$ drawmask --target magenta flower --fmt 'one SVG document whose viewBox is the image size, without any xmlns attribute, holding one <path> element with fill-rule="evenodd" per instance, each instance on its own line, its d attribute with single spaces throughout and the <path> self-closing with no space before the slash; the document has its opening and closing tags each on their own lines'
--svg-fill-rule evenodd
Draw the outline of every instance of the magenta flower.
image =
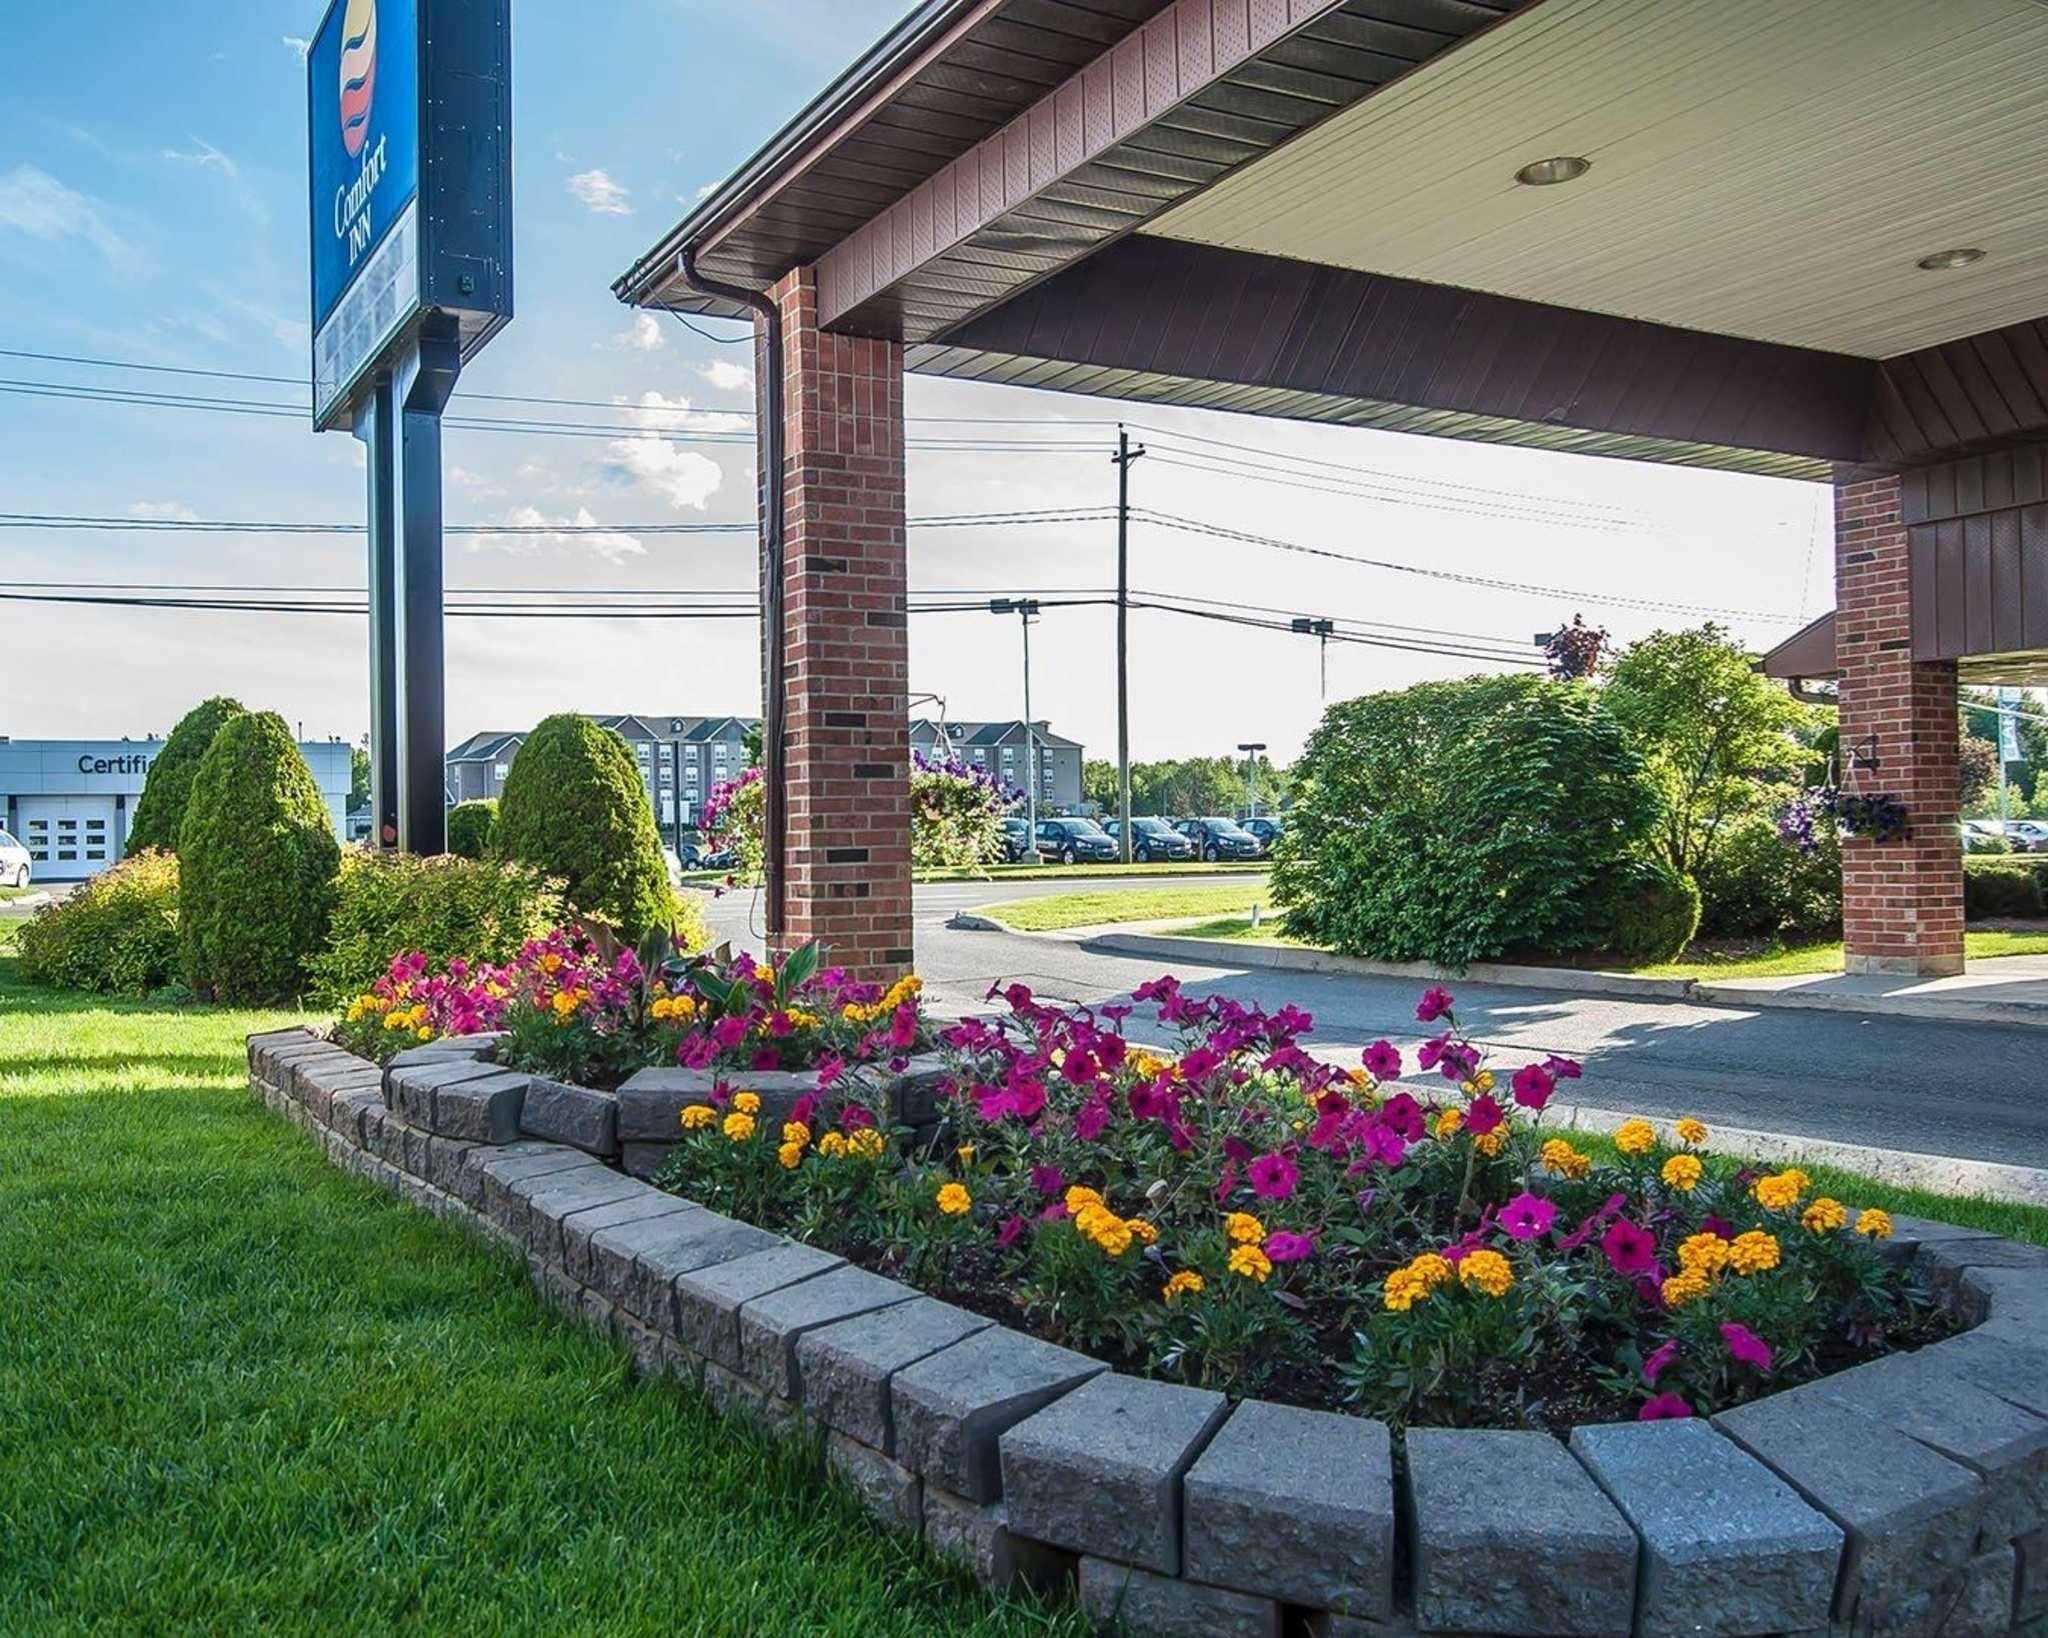
<svg viewBox="0 0 2048 1638">
<path fill-rule="evenodd" d="M 1439 985 L 1425 991 L 1416 1009 L 1417 1020 L 1425 1024 L 1449 1016 L 1454 1006 L 1454 999 L 1450 993 Z"/>
<path fill-rule="evenodd" d="M 790 1117 L 792 1121 L 807 1127 L 811 1125 L 817 1104 L 816 1094 L 806 1094 L 798 1100 L 792 1108 Z"/>
<path fill-rule="evenodd" d="M 1772 1367 L 1773 1355 L 1771 1347 L 1747 1327 L 1738 1323 L 1729 1322 L 1719 1325 L 1720 1332 L 1732 1359 L 1767 1372 Z"/>
<path fill-rule="evenodd" d="M 785 1038 L 793 1034 L 795 1027 L 794 1022 L 786 1011 L 778 1009 L 772 1013 L 767 1022 L 769 1036 L 776 1038 Z"/>
<path fill-rule="evenodd" d="M 1093 1142 L 1108 1124 L 1111 1112 L 1107 1103 L 1099 1099 L 1090 1102 L 1077 1112 L 1074 1118 L 1074 1131 L 1077 1138 L 1084 1142 Z"/>
<path fill-rule="evenodd" d="M 1635 1276 L 1647 1273 L 1656 1266 L 1654 1238 L 1643 1228 L 1624 1219 L 1617 1219 L 1600 1239 L 1602 1248 L 1615 1271 L 1626 1276 Z"/>
<path fill-rule="evenodd" d="M 1555 1220 L 1556 1208 L 1553 1202 L 1525 1191 L 1507 1203 L 1501 1210 L 1497 1220 L 1501 1229 L 1513 1239 L 1527 1241 L 1550 1231 Z"/>
<path fill-rule="evenodd" d="M 1050 1198 L 1062 1195 L 1067 1185 L 1063 1171 L 1056 1165 L 1041 1165 L 1032 1168 L 1029 1174 L 1030 1183 L 1034 1190 L 1043 1196 Z"/>
<path fill-rule="evenodd" d="M 1286 1231 L 1277 1231 L 1268 1235 L 1263 1248 L 1269 1259 L 1276 1264 L 1308 1260 L 1314 1252 L 1314 1237 Z"/>
<path fill-rule="evenodd" d="M 1387 1041 L 1381 1039 L 1367 1048 L 1364 1057 L 1364 1066 L 1375 1079 L 1382 1081 L 1397 1079 L 1402 1074 L 1402 1060 L 1400 1052 Z"/>
<path fill-rule="evenodd" d="M 1262 1156 L 1252 1161 L 1247 1170 L 1247 1175 L 1256 1196 L 1269 1199 L 1285 1199 L 1293 1193 L 1299 1180 L 1299 1169 L 1287 1155 L 1275 1153 Z"/>
<path fill-rule="evenodd" d="M 1472 1100 L 1466 1112 L 1466 1127 L 1475 1136 L 1482 1136 L 1499 1128 L 1503 1123 L 1504 1115 L 1498 1103 L 1488 1094 L 1482 1094 Z"/>
<path fill-rule="evenodd" d="M 1524 1066 L 1515 1073 L 1511 1083 L 1513 1096 L 1516 1103 L 1533 1111 L 1542 1111 L 1556 1088 L 1556 1078 L 1544 1065 L 1530 1064 Z"/>
<path fill-rule="evenodd" d="M 996 1240 L 998 1247 L 1008 1249 L 1023 1233 L 1026 1227 L 1023 1217 L 1013 1214 L 1004 1220 L 997 1233 Z"/>
<path fill-rule="evenodd" d="M 1692 1409 L 1682 1397 L 1674 1393 L 1664 1393 L 1651 1398 L 1639 1408 L 1638 1419 L 1644 1421 L 1687 1419 L 1693 1416 Z"/>
<path fill-rule="evenodd" d="M 1645 1383 L 1654 1387 L 1660 1375 L 1675 1359 L 1679 1351 L 1679 1345 L 1676 1339 L 1669 1339 L 1644 1359 L 1642 1373 Z"/>
<path fill-rule="evenodd" d="M 1409 1141 L 1418 1140 L 1423 1134 L 1425 1121 L 1420 1105 L 1409 1093 L 1400 1092 L 1387 1099 L 1379 1113 L 1380 1123 L 1392 1132 Z"/>
</svg>

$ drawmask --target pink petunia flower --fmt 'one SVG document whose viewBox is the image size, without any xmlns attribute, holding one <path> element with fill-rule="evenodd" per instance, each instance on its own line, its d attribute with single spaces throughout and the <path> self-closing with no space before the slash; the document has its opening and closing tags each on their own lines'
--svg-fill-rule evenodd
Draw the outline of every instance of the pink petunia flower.
<svg viewBox="0 0 2048 1638">
<path fill-rule="evenodd" d="M 1397 1079 L 1402 1074 L 1402 1060 L 1400 1052 L 1387 1041 L 1380 1039 L 1367 1048 L 1364 1057 L 1364 1066 L 1375 1079 L 1382 1081 Z"/>
<path fill-rule="evenodd" d="M 1629 1277 L 1645 1274 L 1655 1267 L 1655 1240 L 1647 1231 L 1626 1219 L 1620 1219 L 1613 1222 L 1601 1239 L 1601 1246 L 1611 1265 L 1619 1273 Z"/>
<path fill-rule="evenodd" d="M 1505 1116 L 1499 1105 L 1490 1094 L 1482 1094 L 1472 1100 L 1466 1112 L 1466 1127 L 1475 1136 L 1482 1136 L 1498 1129 L 1503 1123 Z"/>
<path fill-rule="evenodd" d="M 1679 1351 L 1679 1344 L 1675 1338 L 1666 1341 L 1643 1360 L 1642 1374 L 1646 1384 L 1654 1387 L 1660 1375 L 1675 1359 Z"/>
<path fill-rule="evenodd" d="M 1686 1400 L 1674 1393 L 1664 1393 L 1651 1398 L 1638 1409 L 1638 1421 L 1648 1421 L 1686 1419 L 1693 1417 L 1693 1412 Z"/>
<path fill-rule="evenodd" d="M 1497 1220 L 1501 1229 L 1513 1239 L 1527 1241 L 1550 1231 L 1555 1221 L 1556 1207 L 1551 1201 L 1525 1191 L 1502 1207 Z"/>
<path fill-rule="evenodd" d="M 1032 1168 L 1029 1174 L 1030 1184 L 1037 1193 L 1048 1198 L 1062 1195 L 1066 1187 L 1066 1180 L 1063 1171 L 1057 1165 L 1040 1165 Z"/>
<path fill-rule="evenodd" d="M 1013 1214 L 1004 1220 L 996 1235 L 996 1243 L 1000 1248 L 1007 1249 L 1024 1233 L 1026 1225 L 1023 1217 Z"/>
<path fill-rule="evenodd" d="M 1520 1106 L 1539 1112 L 1545 1108 L 1556 1087 L 1556 1077 L 1543 1065 L 1529 1064 L 1516 1071 L 1511 1083 L 1514 1100 Z"/>
<path fill-rule="evenodd" d="M 1441 986 L 1434 986 L 1424 993 L 1416 1007 L 1416 1019 L 1422 1023 L 1429 1023 L 1448 1016 L 1454 1007 L 1454 997 Z"/>
<path fill-rule="evenodd" d="M 1305 1261 L 1314 1254 L 1314 1237 L 1287 1231 L 1276 1231 L 1268 1235 L 1263 1248 L 1269 1259 L 1275 1263 Z"/>
<path fill-rule="evenodd" d="M 1727 1322 L 1720 1325 L 1719 1330 L 1731 1357 L 1737 1361 L 1765 1371 L 1771 1369 L 1774 1356 L 1770 1346 L 1747 1327 L 1738 1323 Z"/>
<path fill-rule="evenodd" d="M 1299 1181 L 1299 1169 L 1286 1154 L 1275 1153 L 1262 1156 L 1252 1161 L 1246 1172 L 1255 1195 L 1269 1199 L 1284 1199 L 1292 1195 Z"/>
</svg>

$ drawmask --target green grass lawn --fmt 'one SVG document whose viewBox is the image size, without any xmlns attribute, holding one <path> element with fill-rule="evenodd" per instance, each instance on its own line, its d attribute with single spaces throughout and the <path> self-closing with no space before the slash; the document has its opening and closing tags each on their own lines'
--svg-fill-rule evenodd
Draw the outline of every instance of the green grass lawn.
<svg viewBox="0 0 2048 1638">
<path fill-rule="evenodd" d="M 1264 877 L 1270 867 L 1264 862 L 1213 863 L 1194 862 L 1123 865 L 1119 863 L 1087 864 L 996 864 L 985 868 L 955 867 L 917 869 L 912 878 L 920 883 L 1038 880 L 1141 879 L 1148 876 L 1202 875 Z M 682 879 L 686 886 L 723 886 L 727 872 L 687 872 Z"/>
<path fill-rule="evenodd" d="M 1251 905 L 1265 902 L 1267 886 L 1264 876 L 1225 886 L 1170 889 L 1113 888 L 994 903 L 974 911 L 1019 931 L 1040 931 L 1202 916 L 1233 915 L 1247 919 Z"/>
<path fill-rule="evenodd" d="M 0 962 L 0 1556 L 0 1632 L 181 1630 L 957 1634 L 1081 1633 L 1074 1613 L 994 1600 L 866 1521 L 843 1491 L 821 1482 L 809 1450 L 724 1420 L 682 1386 L 635 1381 L 621 1350 L 545 1313 L 515 1263 L 329 1166 L 310 1138 L 254 1105 L 245 1092 L 242 1035 L 289 1016 L 110 1004 L 27 988 Z"/>
</svg>

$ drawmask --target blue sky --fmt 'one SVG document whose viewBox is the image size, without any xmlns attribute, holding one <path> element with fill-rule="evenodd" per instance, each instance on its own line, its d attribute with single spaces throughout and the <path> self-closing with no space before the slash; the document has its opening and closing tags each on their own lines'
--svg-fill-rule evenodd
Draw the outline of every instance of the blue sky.
<svg viewBox="0 0 2048 1638">
<path fill-rule="evenodd" d="M 543 413 L 618 425 L 616 438 L 449 431 L 447 512 L 452 522 L 619 525 L 613 534 L 451 539 L 450 584 L 737 588 L 751 583 L 751 544 L 739 537 L 634 536 L 630 524 L 741 519 L 751 509 L 751 451 L 658 438 L 634 404 L 716 413 L 751 408 L 748 348 L 716 346 L 615 304 L 609 280 L 894 18 L 898 0 L 823 0 L 737 8 L 691 0 L 622 0 L 608 8 L 514 0 L 518 318 L 464 376 L 465 389 L 594 399 L 622 409 Z M 307 353 L 302 46 L 319 8 L 244 0 L 198 8 L 87 0 L 10 16 L 11 96 L 0 107 L 0 347 L 304 379 Z M 1397 474 L 1403 484 L 1460 484 L 1615 507 L 1626 527 L 1591 533 L 1419 504 L 1384 504 L 1140 465 L 1133 498 L 1216 523 L 1479 576 L 1779 615 L 1742 628 L 1761 643 L 1829 601 L 1822 492 L 1811 486 L 1185 412 L 1148 411 L 1152 424 Z M 20 736 L 146 733 L 213 691 L 277 709 L 315 735 L 359 735 L 367 721 L 362 627 L 350 619 L 0 604 L 7 705 L 0 730 Z M 359 520 L 364 502 L 358 446 L 297 419 L 87 403 L 0 390 L 0 510 L 146 518 Z M 450 622 L 450 738 L 564 708 L 747 712 L 758 698 L 751 624 Z M 1190 754 L 1257 737 L 1291 753 L 1319 712 L 1313 646 L 1294 638 L 1138 614 L 1134 727 L 1139 754 Z M 1184 536 L 1139 532 L 1133 581 L 1203 596 L 1523 639 L 1573 611 L 1570 601 L 1391 575 Z M 912 382 L 912 414 L 1030 416 L 1047 442 L 1102 439 L 1101 452 L 912 453 L 912 513 L 1100 503 L 1114 495 L 1106 427 L 1117 406 L 964 384 Z M 0 579 L 361 585 L 360 544 L 345 537 L 0 531 Z M 1110 533 L 1093 524 L 1060 530 L 920 532 L 912 541 L 913 588 L 1106 586 Z M 913 624 L 913 689 L 942 694 L 952 717 L 1017 714 L 1015 622 L 946 614 Z M 1037 714 L 1100 749 L 1114 727 L 1106 611 L 1050 612 L 1035 645 Z M 0 357 L 0 379 L 300 403 L 293 386 L 142 375 Z M 1332 689 L 1353 692 L 1470 670 L 1465 662 L 1349 647 L 1332 656 Z M 1584 606 L 1623 637 L 1685 619 L 1672 612 Z"/>
</svg>

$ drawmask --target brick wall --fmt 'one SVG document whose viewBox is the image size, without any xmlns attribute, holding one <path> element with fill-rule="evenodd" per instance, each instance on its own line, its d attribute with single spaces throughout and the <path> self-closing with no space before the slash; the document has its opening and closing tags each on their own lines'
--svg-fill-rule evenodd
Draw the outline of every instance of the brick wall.
<svg viewBox="0 0 2048 1638">
<path fill-rule="evenodd" d="M 902 348 L 897 343 L 832 334 L 818 328 L 815 273 L 799 268 L 772 289 L 784 323 L 784 652 L 788 825 L 786 946 L 817 938 L 831 946 L 835 960 L 867 978 L 886 980 L 908 971 L 912 959 L 908 755 L 905 479 Z"/>
<path fill-rule="evenodd" d="M 1963 965 L 1963 880 L 1959 840 L 1957 679 L 1954 662 L 1914 664 L 1911 646 L 1911 593 L 1907 533 L 1901 518 L 1899 478 L 1892 476 L 1836 485 L 1837 654 L 1841 670 L 1841 777 L 1845 790 L 1895 794 L 1907 805 L 1911 829 L 1906 838 L 1884 844 L 1851 839 L 1843 847 L 1847 967 L 1850 972 L 1923 974 L 1958 973 Z M 1853 753 L 1875 735 L 1877 770 L 1856 769 Z"/>
</svg>

